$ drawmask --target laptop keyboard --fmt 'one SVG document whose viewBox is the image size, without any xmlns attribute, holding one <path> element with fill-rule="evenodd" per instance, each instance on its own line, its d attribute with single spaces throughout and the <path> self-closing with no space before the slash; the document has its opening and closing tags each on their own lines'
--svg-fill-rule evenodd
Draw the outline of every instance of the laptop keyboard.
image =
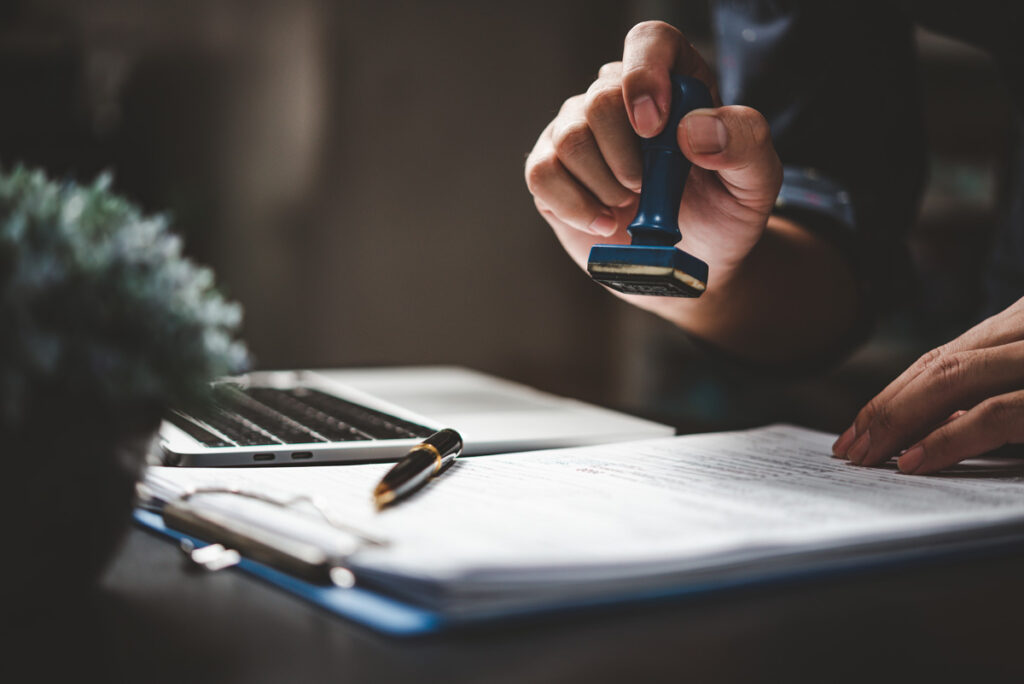
<svg viewBox="0 0 1024 684">
<path fill-rule="evenodd" d="M 193 412 L 172 411 L 164 418 L 207 447 L 266 446 L 331 442 L 423 438 L 433 433 L 430 428 L 309 388 L 280 389 L 265 387 L 244 387 L 232 385 L 217 385 L 212 405 Z"/>
</svg>

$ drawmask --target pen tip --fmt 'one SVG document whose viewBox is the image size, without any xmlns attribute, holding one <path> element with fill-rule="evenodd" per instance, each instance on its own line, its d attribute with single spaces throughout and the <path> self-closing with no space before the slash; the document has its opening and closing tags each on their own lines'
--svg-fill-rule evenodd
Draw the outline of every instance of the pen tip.
<svg viewBox="0 0 1024 684">
<path fill-rule="evenodd" d="M 374 490 L 373 497 L 374 502 L 378 510 L 382 509 L 394 501 L 395 497 L 395 493 L 389 488 L 383 485 L 383 483 Z"/>
</svg>

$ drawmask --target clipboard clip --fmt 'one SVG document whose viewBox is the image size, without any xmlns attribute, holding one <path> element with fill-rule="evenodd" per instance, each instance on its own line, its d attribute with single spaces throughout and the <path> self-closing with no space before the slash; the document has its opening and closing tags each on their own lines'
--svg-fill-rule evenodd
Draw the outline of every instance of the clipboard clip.
<svg viewBox="0 0 1024 684">
<path fill-rule="evenodd" d="M 225 487 L 204 487 L 191 490 L 165 503 L 161 510 L 166 526 L 209 543 L 199 546 L 190 538 L 183 539 L 180 547 L 192 567 L 210 571 L 217 571 L 237 565 L 244 559 L 250 559 L 312 583 L 345 587 L 355 586 L 356 576 L 346 565 L 347 557 L 361 549 L 388 545 L 387 540 L 337 520 L 311 497 L 301 496 L 279 499 L 264 493 Z M 314 520 L 310 520 L 307 509 L 315 512 L 330 529 L 325 529 Z M 249 511 L 237 504 L 242 500 L 250 502 Z M 225 504 L 229 496 L 233 503 Z"/>
<path fill-rule="evenodd" d="M 229 549 L 218 543 L 213 543 L 202 546 L 197 545 L 191 538 L 182 538 L 179 547 L 193 567 L 209 571 L 216 571 L 235 566 L 241 561 L 241 555 L 237 550 Z"/>
</svg>

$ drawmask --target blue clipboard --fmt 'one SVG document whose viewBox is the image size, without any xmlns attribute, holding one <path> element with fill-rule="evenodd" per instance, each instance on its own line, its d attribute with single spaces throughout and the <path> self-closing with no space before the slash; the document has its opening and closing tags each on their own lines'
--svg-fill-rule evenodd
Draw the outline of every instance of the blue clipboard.
<svg viewBox="0 0 1024 684">
<path fill-rule="evenodd" d="M 438 614 L 359 587 L 343 588 L 313 584 L 252 560 L 243 557 L 237 566 L 241 570 L 285 591 L 295 595 L 332 613 L 349 619 L 381 632 L 398 636 L 427 634 L 437 632 L 444 627 L 444 619 Z M 142 509 L 135 509 L 134 520 L 143 527 L 178 541 L 187 539 L 199 546 L 205 546 L 207 542 L 169 528 L 158 513 Z"/>
<path fill-rule="evenodd" d="M 313 584 L 244 557 L 236 567 L 242 571 L 334 614 L 384 634 L 401 637 L 421 636 L 486 624 L 534 619 L 624 605 L 649 604 L 700 596 L 724 590 L 803 582 L 864 571 L 918 565 L 956 558 L 1001 555 L 1024 549 L 1024 531 L 1018 523 L 980 538 L 964 537 L 879 553 L 819 561 L 795 567 L 767 571 L 741 577 L 707 578 L 664 588 L 628 591 L 585 599 L 554 602 L 520 608 L 480 612 L 469 615 L 450 615 L 404 601 L 357 585 L 349 588 Z M 178 541 L 186 539 L 203 547 L 207 542 L 167 527 L 159 513 L 137 508 L 133 517 L 141 527 Z"/>
</svg>

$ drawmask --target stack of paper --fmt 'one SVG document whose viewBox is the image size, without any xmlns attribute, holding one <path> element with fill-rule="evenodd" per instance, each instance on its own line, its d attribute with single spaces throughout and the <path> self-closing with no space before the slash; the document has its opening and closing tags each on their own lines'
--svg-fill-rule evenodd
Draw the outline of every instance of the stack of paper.
<svg viewBox="0 0 1024 684">
<path fill-rule="evenodd" d="M 1001 542 L 1024 533 L 1024 464 L 975 461 L 942 476 L 920 477 L 902 475 L 893 468 L 866 469 L 830 457 L 833 436 L 789 426 L 774 426 L 750 431 L 689 436 L 632 443 L 463 459 L 409 500 L 381 512 L 374 510 L 369 492 L 390 464 L 244 469 L 151 468 L 146 483 L 166 497 L 199 487 L 224 486 L 286 498 L 293 494 L 311 495 L 336 520 L 389 542 L 382 547 L 366 546 L 345 561 L 360 581 L 416 603 L 453 614 L 469 614 L 713 584 L 903 557 L 938 548 Z M 322 534 L 325 523 L 308 514 L 302 520 Z"/>
</svg>

